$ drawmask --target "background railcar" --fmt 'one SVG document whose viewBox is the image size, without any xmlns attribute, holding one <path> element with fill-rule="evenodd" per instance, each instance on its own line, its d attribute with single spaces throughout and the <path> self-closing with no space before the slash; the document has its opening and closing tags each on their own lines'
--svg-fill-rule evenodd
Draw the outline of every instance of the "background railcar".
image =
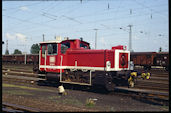
<svg viewBox="0 0 171 113">
<path fill-rule="evenodd" d="M 143 66 L 145 70 L 150 69 L 151 69 L 152 66 L 159 66 L 163 67 L 167 70 L 168 70 L 169 64 L 169 53 L 167 52 L 131 52 L 131 61 L 133 61 L 134 65 L 137 66 Z"/>
<path fill-rule="evenodd" d="M 39 60 L 39 55 L 37 54 L 27 54 L 26 57 L 26 63 L 29 64 L 38 64 Z"/>
<path fill-rule="evenodd" d="M 16 55 L 2 55 L 2 62 L 4 63 L 19 64 L 38 64 L 39 60 L 39 55 L 37 54 L 25 54 L 27 55 L 23 54 L 20 54 Z"/>
<path fill-rule="evenodd" d="M 166 70 L 170 69 L 169 68 L 169 53 L 167 52 L 160 52 L 158 53 L 157 53 L 155 58 L 154 59 L 154 65 L 156 66 L 160 66 L 165 67 Z"/>
<path fill-rule="evenodd" d="M 25 55 L 14 55 L 16 62 L 14 63 L 20 64 L 24 64 L 25 62 Z"/>
<path fill-rule="evenodd" d="M 12 63 L 12 55 L 3 55 L 2 58 L 2 62 L 5 63 Z"/>
</svg>

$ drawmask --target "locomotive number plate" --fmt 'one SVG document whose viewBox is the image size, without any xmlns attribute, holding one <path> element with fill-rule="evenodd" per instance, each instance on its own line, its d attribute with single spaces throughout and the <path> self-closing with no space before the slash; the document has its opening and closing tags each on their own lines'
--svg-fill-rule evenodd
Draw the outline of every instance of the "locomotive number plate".
<svg viewBox="0 0 171 113">
<path fill-rule="evenodd" d="M 50 57 L 50 65 L 55 65 L 55 57 Z"/>
</svg>

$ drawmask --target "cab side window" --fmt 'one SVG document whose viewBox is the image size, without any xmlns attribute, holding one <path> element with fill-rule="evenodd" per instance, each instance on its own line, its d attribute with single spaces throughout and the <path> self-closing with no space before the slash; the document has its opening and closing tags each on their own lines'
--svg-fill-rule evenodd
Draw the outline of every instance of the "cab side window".
<svg viewBox="0 0 171 113">
<path fill-rule="evenodd" d="M 46 45 L 42 45 L 42 57 L 46 57 L 45 56 Z"/>
<path fill-rule="evenodd" d="M 56 55 L 57 53 L 57 44 L 48 44 L 47 49 L 48 47 L 48 55 Z"/>
<path fill-rule="evenodd" d="M 86 44 L 80 43 L 80 47 L 82 47 L 86 49 L 89 49 Z"/>
<path fill-rule="evenodd" d="M 62 43 L 61 46 L 61 53 L 64 54 L 65 54 L 67 49 L 70 48 L 70 43 L 68 42 L 66 43 Z"/>
</svg>

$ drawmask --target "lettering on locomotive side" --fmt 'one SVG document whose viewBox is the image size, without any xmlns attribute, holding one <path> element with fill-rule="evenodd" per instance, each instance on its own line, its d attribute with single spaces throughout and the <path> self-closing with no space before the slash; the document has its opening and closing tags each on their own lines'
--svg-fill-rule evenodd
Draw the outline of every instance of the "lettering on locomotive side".
<svg viewBox="0 0 171 113">
<path fill-rule="evenodd" d="M 55 65 L 55 58 L 56 57 L 52 56 L 50 58 L 50 65 Z"/>
</svg>

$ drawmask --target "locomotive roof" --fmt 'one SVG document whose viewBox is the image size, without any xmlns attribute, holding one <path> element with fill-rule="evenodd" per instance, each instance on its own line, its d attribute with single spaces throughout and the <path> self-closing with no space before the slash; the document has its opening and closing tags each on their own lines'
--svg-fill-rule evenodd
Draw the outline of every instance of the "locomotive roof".
<svg viewBox="0 0 171 113">
<path fill-rule="evenodd" d="M 68 39 L 66 40 L 58 40 L 48 41 L 40 42 L 40 44 L 51 43 L 60 43 L 64 41 L 70 41 L 81 40 L 79 39 Z M 84 41 L 82 42 L 84 42 L 88 44 L 90 44 L 88 42 Z"/>
<path fill-rule="evenodd" d="M 40 44 L 51 43 L 61 43 L 63 41 L 61 40 L 55 40 L 51 41 L 48 41 L 40 42 Z"/>
<path fill-rule="evenodd" d="M 79 40 L 85 43 L 90 44 L 88 42 L 78 39 L 67 39 L 69 40 L 64 40 L 61 42 L 66 41 L 72 41 Z"/>
</svg>

